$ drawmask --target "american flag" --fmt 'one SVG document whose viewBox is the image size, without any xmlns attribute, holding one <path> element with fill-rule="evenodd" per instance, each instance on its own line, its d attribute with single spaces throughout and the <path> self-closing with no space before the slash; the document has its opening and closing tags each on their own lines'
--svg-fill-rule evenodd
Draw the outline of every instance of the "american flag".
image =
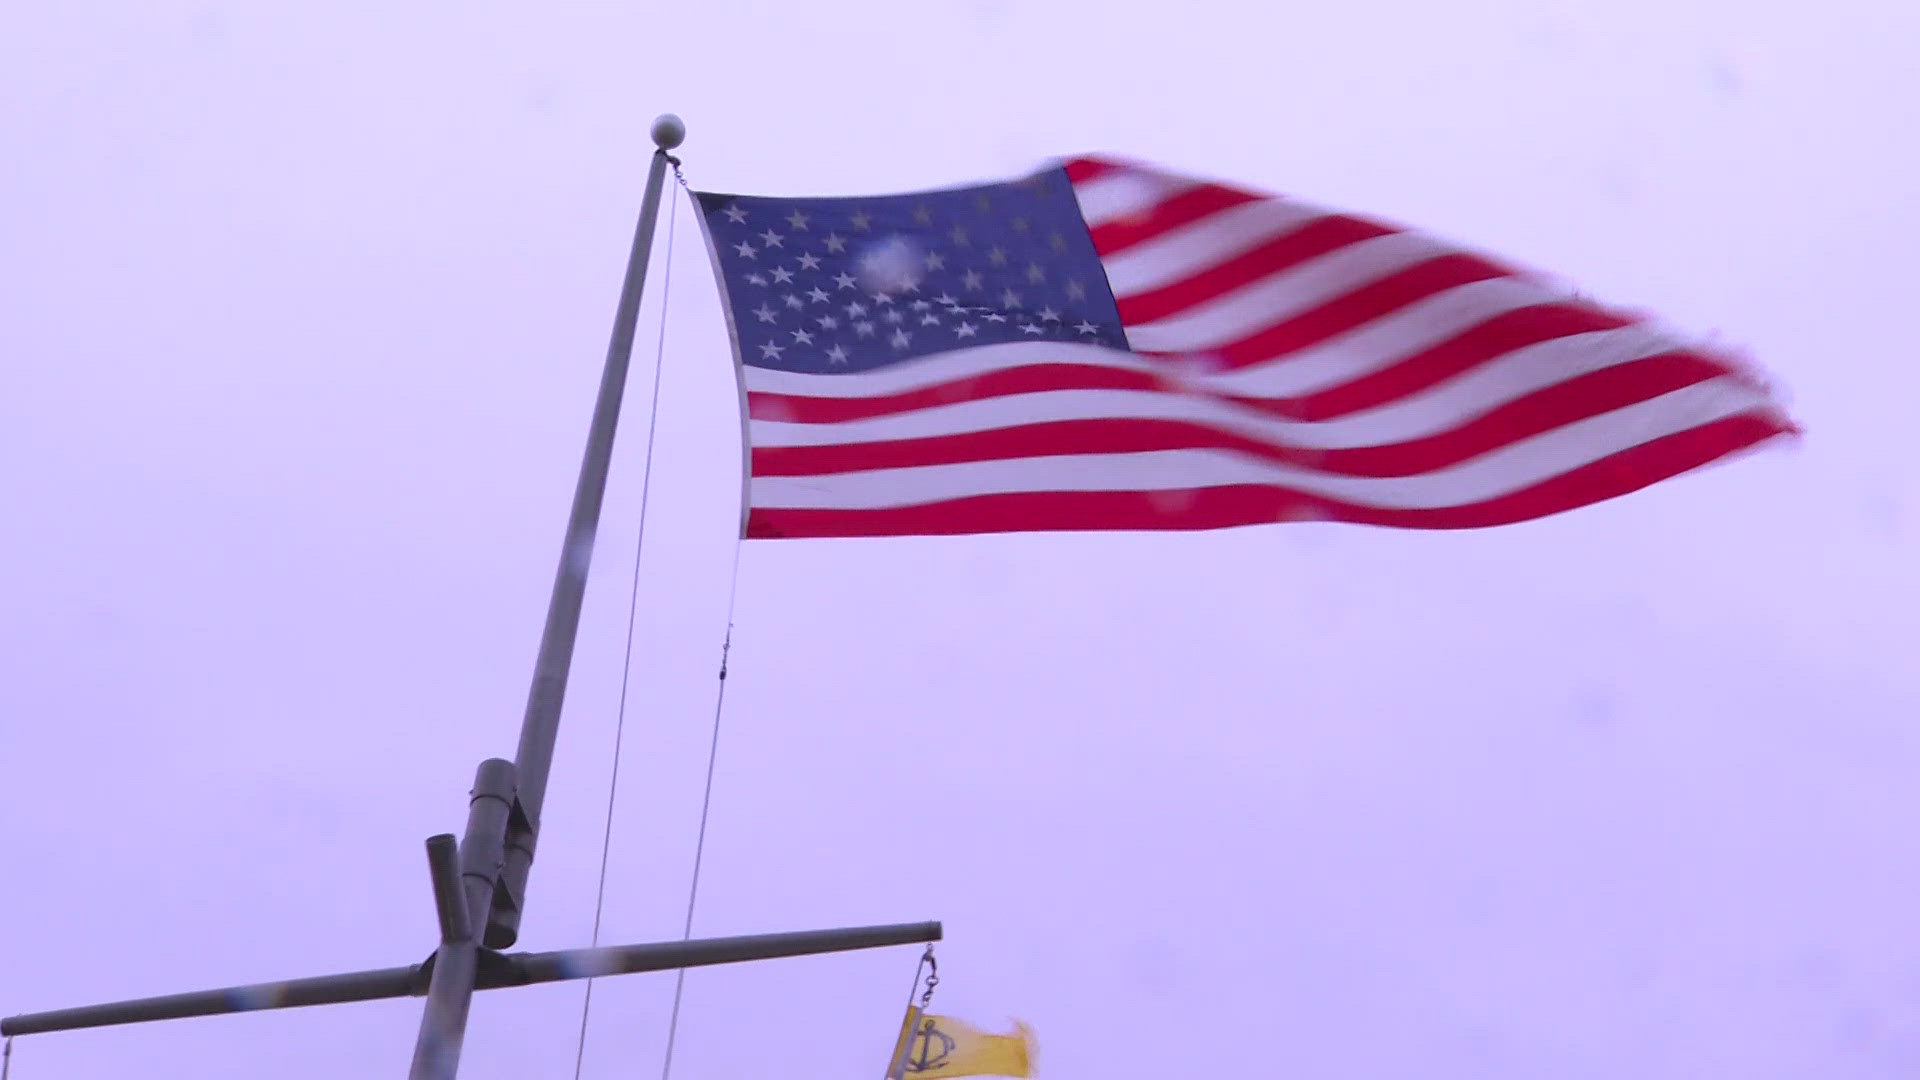
<svg viewBox="0 0 1920 1080">
<path fill-rule="evenodd" d="M 1331 520 L 1410 528 L 1470 528 L 1524 521 L 1621 495 L 1795 430 L 1766 389 L 1743 365 L 1636 316 L 1603 308 L 1538 275 L 1390 224 L 1118 160 L 1079 157 L 1010 183 L 866 198 L 777 198 L 696 192 L 730 316 L 745 399 L 750 460 L 746 530 L 748 537 L 855 536 L 1057 530 L 1201 529 L 1281 521 Z"/>
</svg>

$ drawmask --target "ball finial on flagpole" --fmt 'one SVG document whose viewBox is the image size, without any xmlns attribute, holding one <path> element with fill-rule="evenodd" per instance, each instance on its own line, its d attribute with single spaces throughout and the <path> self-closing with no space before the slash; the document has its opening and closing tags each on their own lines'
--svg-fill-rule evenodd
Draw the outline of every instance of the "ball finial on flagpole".
<svg viewBox="0 0 1920 1080">
<path fill-rule="evenodd" d="M 652 139 L 661 150 L 672 150 L 683 142 L 686 132 L 684 122 L 676 115 L 669 113 L 660 116 L 654 121 L 651 131 Z"/>
</svg>

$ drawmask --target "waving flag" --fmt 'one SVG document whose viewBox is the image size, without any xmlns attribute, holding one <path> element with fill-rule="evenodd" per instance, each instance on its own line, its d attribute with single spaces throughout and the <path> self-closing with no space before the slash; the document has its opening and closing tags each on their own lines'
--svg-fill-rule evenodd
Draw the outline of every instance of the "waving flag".
<svg viewBox="0 0 1920 1080">
<path fill-rule="evenodd" d="M 943 1080 L 953 1077 L 986 1075 L 1019 1078 L 1034 1077 L 1035 1039 L 1031 1027 L 1018 1021 L 1010 1034 L 993 1034 L 958 1019 L 929 1014 L 920 1008 L 910 1006 L 891 1059 L 887 1080 Z"/>
<path fill-rule="evenodd" d="M 1765 388 L 1744 366 L 1639 317 L 1600 307 L 1543 278 L 1416 232 L 1300 202 L 1107 159 L 1080 158 L 1006 184 L 863 198 L 777 198 L 696 192 L 730 315 L 748 415 L 748 537 L 804 537 L 1090 529 L 1199 529 L 1282 521 L 1331 520 L 1410 528 L 1471 528 L 1522 521 L 1609 499 L 1753 447 L 1794 429 Z"/>
</svg>

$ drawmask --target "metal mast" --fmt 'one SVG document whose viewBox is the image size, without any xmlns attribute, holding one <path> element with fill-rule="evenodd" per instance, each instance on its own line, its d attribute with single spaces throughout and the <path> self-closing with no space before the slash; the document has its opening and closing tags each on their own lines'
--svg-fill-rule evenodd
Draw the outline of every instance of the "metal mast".
<svg viewBox="0 0 1920 1080">
<path fill-rule="evenodd" d="M 0 1035 L 8 1036 L 164 1019 L 425 994 L 426 1000 L 409 1077 L 413 1080 L 452 1080 L 457 1070 L 473 993 L 478 990 L 543 982 L 935 941 L 942 927 L 931 922 L 536 953 L 500 954 L 516 942 L 609 468 L 666 171 L 686 133 L 679 118 L 668 113 L 655 120 L 651 133 L 655 145 L 529 693 L 515 761 L 491 758 L 478 765 L 463 839 L 442 833 L 426 841 L 441 938 L 433 955 L 422 964 L 199 992 L 8 1017 L 0 1021 Z"/>
</svg>

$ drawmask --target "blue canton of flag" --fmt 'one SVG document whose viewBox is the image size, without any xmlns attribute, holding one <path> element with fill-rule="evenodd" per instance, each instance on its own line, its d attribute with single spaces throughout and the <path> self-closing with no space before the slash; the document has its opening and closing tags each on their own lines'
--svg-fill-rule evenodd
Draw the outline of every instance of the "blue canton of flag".
<svg viewBox="0 0 1920 1080">
<path fill-rule="evenodd" d="M 923 193 L 862 198 L 773 198 L 696 192 L 714 246 L 743 362 L 755 367 L 809 374 L 853 374 L 948 350 L 1022 341 L 1071 342 L 1123 350 L 1128 347 L 1116 304 L 1064 168 L 1052 168 L 1015 182 Z"/>
</svg>

